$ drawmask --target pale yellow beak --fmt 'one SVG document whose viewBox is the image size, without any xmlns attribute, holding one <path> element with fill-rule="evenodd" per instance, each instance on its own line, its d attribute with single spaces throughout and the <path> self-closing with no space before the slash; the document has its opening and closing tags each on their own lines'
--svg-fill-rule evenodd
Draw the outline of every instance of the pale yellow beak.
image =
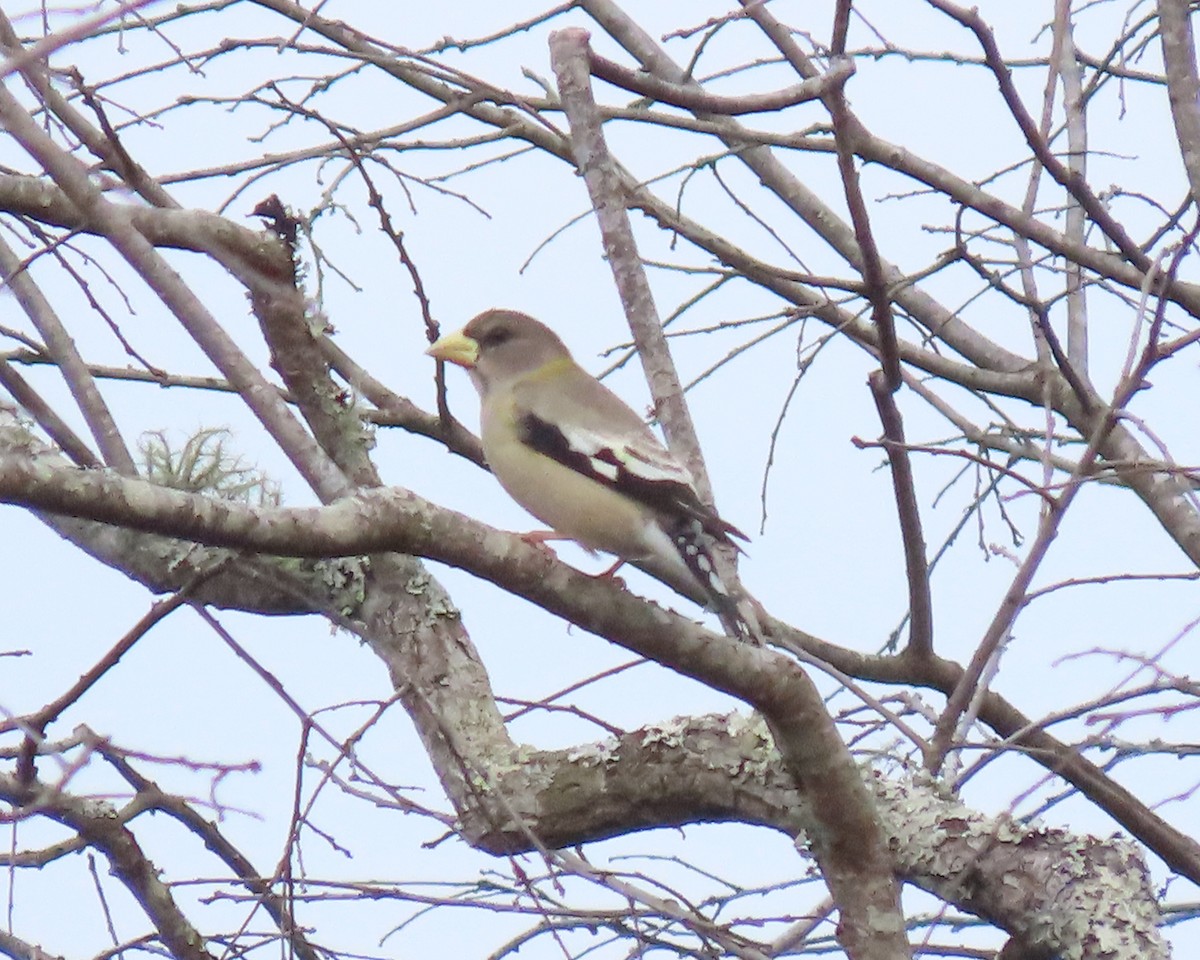
<svg viewBox="0 0 1200 960">
<path fill-rule="evenodd" d="M 440 360 L 456 364 L 465 368 L 472 368 L 476 365 L 479 354 L 479 345 L 477 341 L 467 336 L 460 330 L 441 337 L 426 350 L 426 354 Z"/>
</svg>

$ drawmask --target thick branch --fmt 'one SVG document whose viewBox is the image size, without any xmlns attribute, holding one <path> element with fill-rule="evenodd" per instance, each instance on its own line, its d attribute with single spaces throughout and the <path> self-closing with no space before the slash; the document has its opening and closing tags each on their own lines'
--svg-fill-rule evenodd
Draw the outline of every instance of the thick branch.
<svg viewBox="0 0 1200 960">
<path fill-rule="evenodd" d="M 702 498 L 712 504 L 712 489 L 682 385 L 667 343 L 625 206 L 621 178 L 605 142 L 590 84 L 588 34 L 579 28 L 554 32 L 550 37 L 551 54 L 563 106 L 571 126 L 571 145 L 577 166 L 587 186 L 600 229 L 606 257 L 610 264 L 652 396 L 656 414 L 672 451 L 690 468 Z"/>
<path fill-rule="evenodd" d="M 899 957 L 907 951 L 899 902 L 899 895 L 870 801 L 814 685 L 799 669 L 771 693 L 771 706 L 760 704 L 790 768 L 801 783 L 827 794 L 830 803 L 812 807 L 814 848 L 827 883 L 838 902 L 842 919 L 839 931 L 850 957 Z M 551 55 L 565 111 L 571 123 L 573 148 L 600 221 L 606 252 L 614 271 L 666 431 L 698 478 L 704 477 L 698 443 L 641 265 L 616 170 L 605 145 L 590 87 L 588 33 L 578 28 L 551 34 Z M 711 489 L 704 478 L 702 492 L 711 501 Z M 892 915 L 895 925 L 878 921 Z M 656 379 L 667 389 L 657 389 Z"/>
<path fill-rule="evenodd" d="M 290 277 L 291 265 L 286 249 L 268 234 L 243 227 L 224 217 L 207 211 L 129 207 L 126 211 L 134 228 L 155 246 L 208 253 L 221 248 L 227 256 L 242 259 L 248 267 L 279 280 Z M 93 217 L 89 216 L 54 184 L 42 178 L 13 174 L 0 175 L 0 210 L 29 218 L 46 225 L 101 234 L 104 226 Z"/>
<path fill-rule="evenodd" d="M 268 510 L 189 494 L 99 472 L 55 469 L 34 457 L 11 456 L 0 461 L 0 500 L 222 546 L 293 556 L 329 556 L 365 553 L 401 552 L 440 560 L 469 570 L 597 634 L 757 707 L 769 721 L 785 761 L 812 798 L 813 840 L 828 881 L 853 917 L 855 907 L 898 910 L 890 862 L 867 792 L 810 679 L 795 662 L 782 654 L 715 636 L 679 616 L 646 604 L 608 582 L 598 581 L 553 560 L 517 536 L 494 531 L 468 517 L 434 507 L 411 492 L 394 488 L 366 491 L 322 508 Z M 422 686 L 404 677 L 415 709 L 436 685 Z M 862 945 L 871 936 L 867 917 L 852 935 Z M 451 738 L 444 748 L 456 753 L 451 735 L 435 722 L 426 732 Z M 434 762 L 445 779 L 458 766 Z M 450 796 L 465 796 L 450 783 Z"/>
<path fill-rule="evenodd" d="M 1166 71 L 1169 99 L 1179 147 L 1194 203 L 1200 203 L 1200 77 L 1197 73 L 1195 44 L 1191 26 L 1191 6 L 1188 0 L 1158 0 L 1159 32 Z"/>
</svg>

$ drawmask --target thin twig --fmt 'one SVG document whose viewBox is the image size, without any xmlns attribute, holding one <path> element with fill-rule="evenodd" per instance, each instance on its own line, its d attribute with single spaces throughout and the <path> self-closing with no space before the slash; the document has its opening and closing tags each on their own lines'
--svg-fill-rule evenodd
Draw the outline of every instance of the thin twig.
<svg viewBox="0 0 1200 960">
<path fill-rule="evenodd" d="M 912 468 L 908 455 L 902 418 L 891 386 L 883 370 L 875 370 L 869 376 L 868 381 L 888 445 L 888 455 L 901 532 L 909 594 L 910 626 L 907 653 L 916 657 L 926 658 L 933 652 L 933 615 L 926 549 Z"/>
</svg>

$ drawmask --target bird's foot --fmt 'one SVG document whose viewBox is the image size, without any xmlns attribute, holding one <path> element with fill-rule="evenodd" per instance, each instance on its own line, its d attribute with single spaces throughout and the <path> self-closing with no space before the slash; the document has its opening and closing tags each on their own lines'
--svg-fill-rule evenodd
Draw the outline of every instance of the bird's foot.
<svg viewBox="0 0 1200 960">
<path fill-rule="evenodd" d="M 535 530 L 520 534 L 520 539 L 533 546 L 545 546 L 547 541 L 558 540 L 564 540 L 571 539 L 551 530 Z"/>
<path fill-rule="evenodd" d="M 605 579 L 614 578 L 617 571 L 625 564 L 625 560 L 618 558 L 609 568 L 597 574 L 592 575 L 597 579 Z"/>
<path fill-rule="evenodd" d="M 610 580 L 622 587 L 626 586 L 625 581 L 621 578 L 616 576 L 616 572 L 627 562 L 622 559 L 617 559 L 610 567 L 596 574 L 589 574 L 593 579 L 600 580 Z"/>
</svg>

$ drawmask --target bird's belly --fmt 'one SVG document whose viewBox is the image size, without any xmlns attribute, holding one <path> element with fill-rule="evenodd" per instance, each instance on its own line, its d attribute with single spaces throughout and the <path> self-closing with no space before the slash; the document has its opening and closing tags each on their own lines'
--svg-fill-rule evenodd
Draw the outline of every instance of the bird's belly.
<svg viewBox="0 0 1200 960">
<path fill-rule="evenodd" d="M 645 543 L 644 532 L 651 520 L 647 508 L 542 454 L 525 449 L 509 452 L 504 445 L 492 450 L 485 441 L 485 456 L 496 477 L 512 498 L 531 514 L 560 534 L 570 538 L 591 549 L 604 551 L 628 559 L 637 559 L 649 553 L 649 545 Z"/>
</svg>

